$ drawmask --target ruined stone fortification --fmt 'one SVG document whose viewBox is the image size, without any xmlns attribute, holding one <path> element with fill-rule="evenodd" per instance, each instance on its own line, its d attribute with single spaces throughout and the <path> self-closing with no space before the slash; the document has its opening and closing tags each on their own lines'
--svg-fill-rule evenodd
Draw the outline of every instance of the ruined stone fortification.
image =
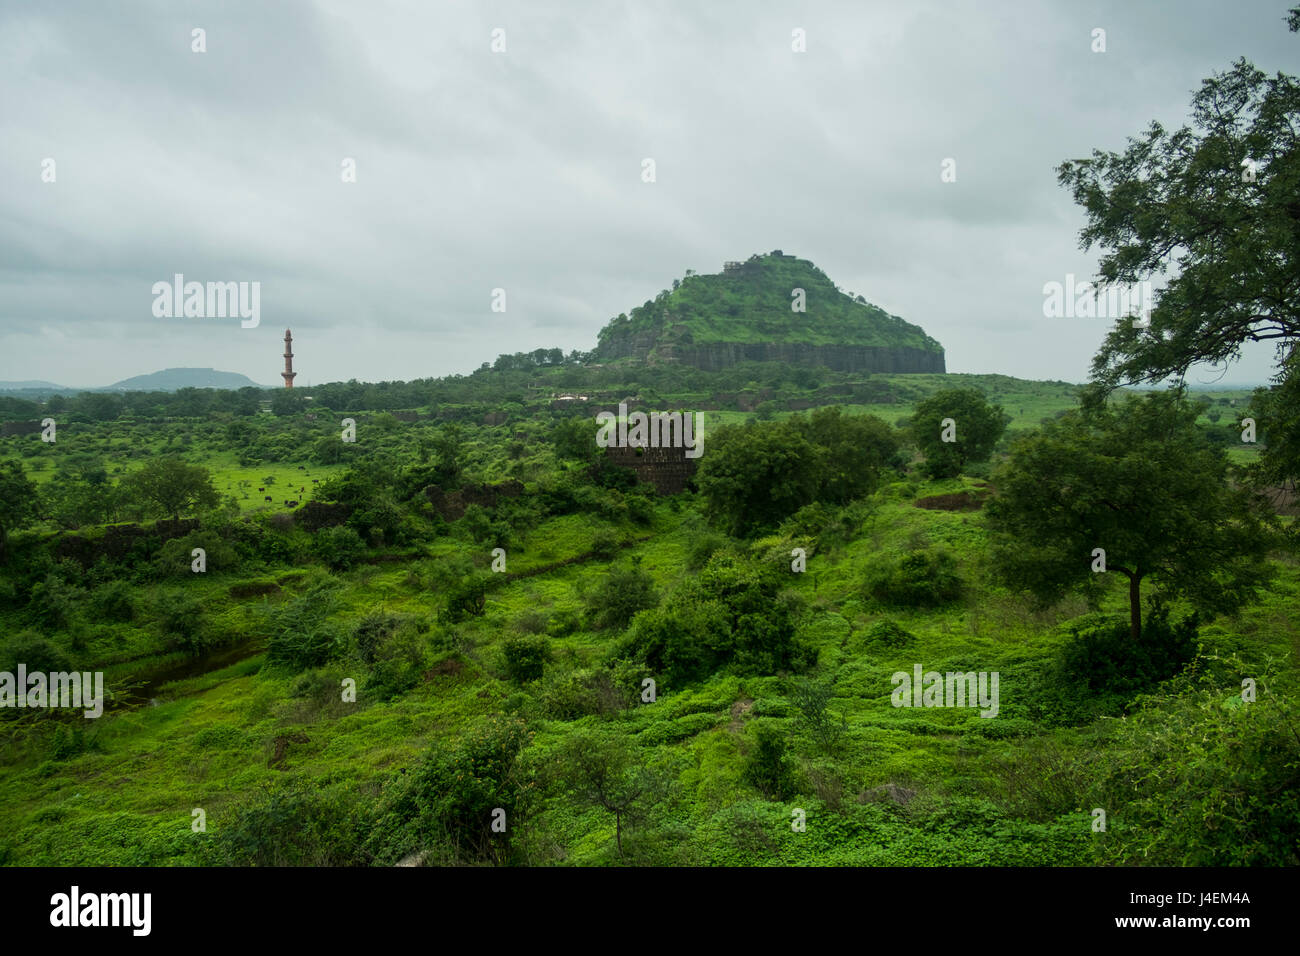
<svg viewBox="0 0 1300 956">
<path fill-rule="evenodd" d="M 694 474 L 698 460 L 686 457 L 686 447 L 639 448 L 630 447 L 608 447 L 605 452 L 612 464 L 631 469 L 640 481 L 653 485 L 660 494 L 675 494 L 683 491 Z"/>
<path fill-rule="evenodd" d="M 804 344 L 796 343 L 720 343 L 672 345 L 658 341 L 654 334 L 643 332 L 620 337 L 615 333 L 602 348 L 609 358 L 631 358 L 638 362 L 674 362 L 711 371 L 721 370 L 745 361 L 773 361 L 795 366 L 821 366 L 836 371 L 871 373 L 942 373 L 946 371 L 944 353 L 905 346 L 896 347 Z"/>
</svg>

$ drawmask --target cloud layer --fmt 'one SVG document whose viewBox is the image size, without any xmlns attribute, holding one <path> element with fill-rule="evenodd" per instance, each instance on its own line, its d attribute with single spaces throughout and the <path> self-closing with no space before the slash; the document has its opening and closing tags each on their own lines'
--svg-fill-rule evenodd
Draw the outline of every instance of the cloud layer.
<svg viewBox="0 0 1300 956">
<path fill-rule="evenodd" d="M 773 247 L 816 261 L 838 284 L 923 327 L 947 347 L 949 369 L 1082 381 L 1107 322 L 1042 317 L 1043 283 L 1092 275 L 1096 258 L 1076 246 L 1082 215 L 1055 181 L 1054 166 L 1097 148 L 1117 149 L 1154 119 L 1178 126 L 1201 79 L 1244 55 L 1266 71 L 1297 71 L 1300 43 L 1282 24 L 1287 2 L 1228 4 L 725 3 L 215 2 L 6 4 L 0 15 L 0 378 L 98 385 L 167 366 L 214 366 L 275 383 L 283 328 L 293 327 L 300 382 L 402 379 L 469 371 L 503 351 L 591 347 L 603 322 L 652 296 L 689 268 L 703 273 Z M 242 330 L 237 320 L 155 319 L 150 287 L 178 272 L 195 281 L 260 281 L 262 325 Z M 1256 349 L 1224 381 L 1266 379 L 1272 352 Z M 507 290 L 507 313 L 490 311 L 492 289 Z M 1107 52 L 1091 52 L 1093 28 L 1106 29 Z M 943 159 L 956 160 L 957 182 L 940 182 Z M 356 183 L 341 182 L 344 158 L 356 160 Z M 206 31 L 206 53 L 191 52 L 193 29 Z M 57 181 L 41 182 L 43 159 L 55 159 Z M 806 31 L 806 53 L 791 51 L 793 29 Z M 656 182 L 642 182 L 643 159 L 655 160 Z M 493 30 L 504 30 L 505 52 L 492 52 Z"/>
</svg>

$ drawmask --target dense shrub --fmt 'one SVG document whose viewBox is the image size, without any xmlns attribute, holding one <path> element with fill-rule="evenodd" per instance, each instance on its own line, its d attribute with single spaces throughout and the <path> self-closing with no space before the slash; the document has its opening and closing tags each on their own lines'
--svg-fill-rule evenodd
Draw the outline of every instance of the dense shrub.
<svg viewBox="0 0 1300 956">
<path fill-rule="evenodd" d="M 784 799 L 793 790 L 793 773 L 787 753 L 784 736 L 780 729 L 765 719 L 753 723 L 753 746 L 744 763 L 744 780 L 769 798 Z"/>
<path fill-rule="evenodd" d="M 333 617 L 337 607 L 337 585 L 328 580 L 319 582 L 297 597 L 267 611 L 270 634 L 267 653 L 267 664 L 298 671 L 320 666 L 342 654 L 346 648 L 347 634 Z"/>
<path fill-rule="evenodd" d="M 447 587 L 447 602 L 442 614 L 444 621 L 451 623 L 457 623 L 469 617 L 482 615 L 486 609 L 487 577 L 483 574 L 473 574 Z"/>
<path fill-rule="evenodd" d="M 1115 694 L 1125 696 L 1148 689 L 1179 672 L 1194 656 L 1196 650 L 1197 624 L 1195 615 L 1173 624 L 1169 621 L 1167 609 L 1157 608 L 1146 618 L 1139 641 L 1131 639 L 1129 621 L 1120 619 L 1101 620 L 1091 618 L 1065 625 L 1070 638 L 1062 650 L 1060 662 L 1063 681 L 1085 688 L 1096 694 Z"/>
<path fill-rule="evenodd" d="M 865 632 L 863 640 L 866 647 L 879 648 L 899 648 L 908 646 L 915 642 L 915 636 L 892 620 L 884 619 L 872 623 Z"/>
<path fill-rule="evenodd" d="M 612 567 L 599 585 L 586 595 L 586 615 L 594 628 L 624 628 L 638 612 L 656 606 L 659 600 L 652 576 L 641 570 L 638 563 Z"/>
<path fill-rule="evenodd" d="M 549 675 L 542 687 L 540 695 L 543 712 L 549 717 L 562 720 L 572 720 L 583 716 L 614 713 L 624 708 L 627 703 L 627 694 L 615 686 L 611 673 L 606 669 L 589 668 Z"/>
<path fill-rule="evenodd" d="M 547 638 L 543 636 L 520 636 L 506 639 L 503 646 L 503 653 L 506 671 L 509 679 L 517 683 L 523 683 L 541 678 L 546 664 L 550 656 Z"/>
<path fill-rule="evenodd" d="M 343 570 L 351 567 L 365 551 L 365 543 L 359 533 L 354 528 L 346 526 L 323 528 L 313 536 L 312 548 L 314 555 L 333 570 Z"/>
<path fill-rule="evenodd" d="M 932 607 L 958 600 L 962 594 L 962 583 L 957 573 L 955 559 L 944 551 L 911 551 L 897 560 L 882 562 L 869 569 L 864 578 L 864 590 L 869 597 L 882 604 L 901 607 Z"/>
<path fill-rule="evenodd" d="M 437 744 L 425 760 L 394 783 L 380 805 L 367 847 L 378 862 L 391 863 L 412 852 L 427 851 L 435 862 L 444 863 L 494 859 L 501 862 L 511 861 L 515 835 L 526 816 L 532 784 L 518 758 L 529 737 L 521 720 L 493 716 L 480 723 L 452 748 Z M 491 828 L 495 810 L 505 811 L 505 833 L 494 833 Z"/>
<path fill-rule="evenodd" d="M 213 828 L 205 846 L 205 855 L 211 864 L 230 866 L 347 866 L 362 863 L 358 838 L 364 814 L 361 808 L 345 794 L 304 782 L 295 782 L 269 790 L 253 803 L 239 807 L 232 818 Z"/>
<path fill-rule="evenodd" d="M 1110 724 L 1114 735 L 1108 746 L 1088 756 L 1087 780 L 1097 781 L 1085 805 L 1124 808 L 1098 847 L 1104 862 L 1122 865 L 1165 866 L 1300 866 L 1300 816 L 1295 795 L 1300 791 L 1300 707 L 1293 682 L 1279 683 L 1271 674 L 1258 674 L 1258 700 L 1244 702 L 1240 686 L 1219 687 L 1190 675 L 1178 678 L 1167 692 L 1145 700 L 1128 719 Z"/>
<path fill-rule="evenodd" d="M 161 634 L 169 645 L 196 656 L 201 654 L 208 649 L 209 643 L 202 614 L 202 606 L 197 598 L 182 588 L 160 591 L 153 600 L 153 609 Z"/>
<path fill-rule="evenodd" d="M 621 649 L 624 655 L 644 662 L 659 679 L 688 680 L 703 677 L 728 664 L 739 674 L 772 674 L 782 670 L 805 670 L 815 659 L 815 652 L 796 637 L 797 608 L 789 593 L 782 590 L 785 578 L 773 568 L 729 552 L 718 552 L 700 574 L 686 581 L 660 608 L 638 615 Z"/>
<path fill-rule="evenodd" d="M 823 750 L 830 751 L 837 746 L 847 728 L 847 720 L 842 714 L 832 711 L 829 706 L 833 698 L 833 684 L 828 681 L 814 681 L 806 677 L 795 678 L 791 689 L 790 698 L 797 710 L 795 725 L 807 735 Z"/>
<path fill-rule="evenodd" d="M 24 630 L 10 637 L 0 645 L 0 672 L 16 673 L 18 663 L 24 664 L 29 672 L 57 672 L 72 670 L 72 663 L 64 651 L 45 637 L 34 631 Z"/>
</svg>

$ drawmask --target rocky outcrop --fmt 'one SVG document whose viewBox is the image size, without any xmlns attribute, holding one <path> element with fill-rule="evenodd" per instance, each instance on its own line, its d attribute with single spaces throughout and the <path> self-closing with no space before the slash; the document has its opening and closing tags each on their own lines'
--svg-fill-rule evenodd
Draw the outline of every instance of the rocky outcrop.
<svg viewBox="0 0 1300 956">
<path fill-rule="evenodd" d="M 796 366 L 820 366 L 836 371 L 871 373 L 942 373 L 946 371 L 943 352 L 910 347 L 894 347 L 802 344 L 798 343 L 717 343 L 680 345 L 657 349 L 653 333 L 639 332 L 611 340 L 603 347 L 608 357 L 630 357 L 639 362 L 670 361 L 712 371 L 723 369 L 745 361 L 778 362 Z"/>
</svg>

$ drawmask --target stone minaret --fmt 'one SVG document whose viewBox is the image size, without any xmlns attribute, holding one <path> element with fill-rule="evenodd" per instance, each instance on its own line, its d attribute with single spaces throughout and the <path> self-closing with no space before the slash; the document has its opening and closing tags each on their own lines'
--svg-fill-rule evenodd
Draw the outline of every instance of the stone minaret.
<svg viewBox="0 0 1300 956">
<path fill-rule="evenodd" d="M 293 388 L 293 381 L 297 373 L 293 371 L 292 364 L 293 353 L 292 352 L 292 338 L 291 331 L 286 329 L 284 341 L 285 345 L 284 357 L 285 363 L 285 369 L 281 374 L 285 382 L 285 388 Z"/>
</svg>

